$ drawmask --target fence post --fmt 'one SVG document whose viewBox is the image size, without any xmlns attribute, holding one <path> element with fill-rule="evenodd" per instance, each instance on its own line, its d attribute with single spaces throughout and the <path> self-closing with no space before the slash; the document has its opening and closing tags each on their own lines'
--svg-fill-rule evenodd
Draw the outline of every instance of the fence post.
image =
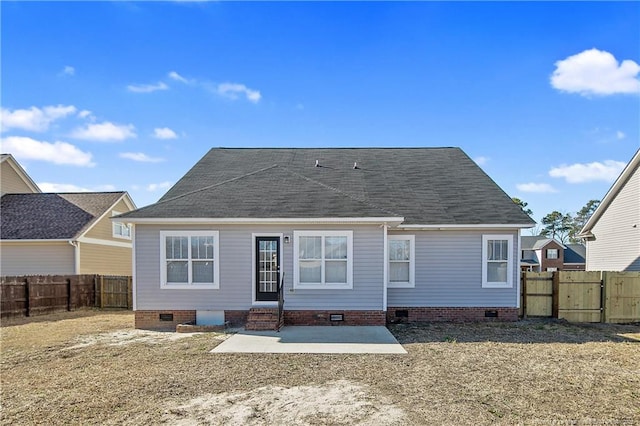
<svg viewBox="0 0 640 426">
<path fill-rule="evenodd" d="M 522 279 L 522 301 L 523 315 L 523 319 L 527 319 L 527 275 L 526 271 L 521 273 Z"/>
<path fill-rule="evenodd" d="M 129 296 L 132 291 L 132 277 L 130 276 L 128 276 L 127 281 L 127 292 L 126 296 L 127 302 L 127 309 L 131 309 L 130 297 Z"/>
<path fill-rule="evenodd" d="M 557 318 L 559 317 L 559 271 L 554 271 L 552 277 L 552 317 Z"/>
<path fill-rule="evenodd" d="M 26 311 L 25 313 L 26 317 L 30 317 L 30 287 L 29 289 L 30 284 L 29 281 L 26 277 L 24 280 L 25 285 L 24 289 L 25 288 L 24 292 L 25 296 Z"/>
<path fill-rule="evenodd" d="M 67 311 L 71 311 L 72 309 L 72 288 L 71 279 L 67 278 L 66 280 L 67 286 Z"/>
<path fill-rule="evenodd" d="M 600 322 L 605 324 L 606 320 L 606 299 L 607 291 L 606 287 L 607 283 L 607 273 L 604 271 L 601 272 L 600 295 Z"/>
<path fill-rule="evenodd" d="M 104 276 L 101 275 L 100 278 L 100 308 L 103 309 L 104 307 Z"/>
</svg>

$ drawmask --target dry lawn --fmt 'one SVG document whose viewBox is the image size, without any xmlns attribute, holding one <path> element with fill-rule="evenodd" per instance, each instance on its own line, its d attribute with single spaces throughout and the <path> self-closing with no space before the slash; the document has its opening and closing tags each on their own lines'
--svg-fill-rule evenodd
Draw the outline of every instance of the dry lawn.
<svg viewBox="0 0 640 426">
<path fill-rule="evenodd" d="M 182 335 L 134 330 L 132 313 L 87 311 L 61 314 L 3 324 L 1 329 L 1 424 L 96 424 L 337 425 L 443 425 L 447 424 L 618 425 L 640 424 L 640 326 L 572 325 L 555 321 L 529 321 L 507 324 L 451 324 L 397 325 L 390 328 L 407 350 L 408 355 L 212 354 L 208 352 L 227 336 L 219 334 Z"/>
</svg>

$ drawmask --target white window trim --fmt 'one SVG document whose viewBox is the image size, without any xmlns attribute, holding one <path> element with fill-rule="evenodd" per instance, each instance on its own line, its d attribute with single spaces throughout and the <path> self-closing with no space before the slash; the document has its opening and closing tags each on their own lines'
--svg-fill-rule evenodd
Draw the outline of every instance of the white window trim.
<svg viewBox="0 0 640 426">
<path fill-rule="evenodd" d="M 484 234 L 482 237 L 482 288 L 513 288 L 513 266 L 514 262 L 513 257 L 513 235 L 499 234 Z M 507 275 L 507 282 L 487 282 L 487 275 L 488 271 L 487 264 L 487 244 L 489 240 L 507 240 L 508 244 Z"/>
<path fill-rule="evenodd" d="M 409 275 L 409 282 L 392 282 L 388 276 L 387 278 L 387 288 L 415 288 L 415 235 L 388 235 L 388 241 L 397 240 L 408 240 L 410 243 Z M 387 248 L 387 257 L 388 271 L 390 271 L 390 265 L 391 261 L 389 258 L 389 251 Z"/>
<path fill-rule="evenodd" d="M 293 234 L 294 271 L 293 276 L 294 282 L 293 284 L 295 289 L 320 289 L 324 290 L 343 289 L 353 289 L 353 231 L 348 230 L 342 231 L 294 231 Z M 321 283 L 299 283 L 299 237 L 303 236 L 318 236 L 323 237 L 322 250 L 321 273 Z M 347 283 L 325 283 L 325 251 L 324 237 L 331 237 L 334 236 L 347 237 Z"/>
<path fill-rule="evenodd" d="M 122 239 L 131 240 L 131 225 L 128 224 L 124 222 L 114 221 L 116 220 L 112 221 L 112 237 Z M 124 226 L 128 228 L 129 230 L 129 236 L 125 236 L 120 234 L 115 233 L 116 227 L 116 225 L 120 225 L 119 224 Z M 121 212 L 116 211 L 112 211 L 112 217 L 116 216 L 121 214 Z"/>
<path fill-rule="evenodd" d="M 551 249 L 546 249 L 546 258 L 551 260 L 555 260 L 559 259 L 559 250 L 555 248 Z M 551 250 L 554 250 L 555 252 L 555 257 L 550 257 L 549 254 Z"/>
<path fill-rule="evenodd" d="M 170 231 L 160 231 L 160 267 L 161 289 L 178 289 L 182 290 L 203 289 L 219 289 L 220 283 L 219 277 L 220 273 L 219 240 L 219 231 L 201 230 L 203 231 L 187 231 L 174 230 Z M 188 271 L 189 283 L 167 283 L 166 268 L 166 237 L 192 237 L 194 236 L 212 236 L 214 240 L 214 283 L 192 283 L 192 270 L 191 245 L 189 241 L 188 248 L 189 253 L 188 260 L 189 266 Z"/>
</svg>

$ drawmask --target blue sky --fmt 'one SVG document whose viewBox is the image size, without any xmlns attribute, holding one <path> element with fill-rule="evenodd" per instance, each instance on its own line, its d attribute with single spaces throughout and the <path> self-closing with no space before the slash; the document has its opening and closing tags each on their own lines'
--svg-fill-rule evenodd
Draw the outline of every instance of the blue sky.
<svg viewBox="0 0 640 426">
<path fill-rule="evenodd" d="M 221 2 L 3 2 L 1 6 L 1 62 L 2 151 L 12 153 L 44 190 L 128 190 L 139 207 L 154 202 L 212 147 L 275 147 L 460 146 L 510 195 L 527 201 L 537 220 L 553 210 L 576 212 L 591 198 L 601 198 L 640 145 L 640 2 L 439 3 Z"/>
</svg>

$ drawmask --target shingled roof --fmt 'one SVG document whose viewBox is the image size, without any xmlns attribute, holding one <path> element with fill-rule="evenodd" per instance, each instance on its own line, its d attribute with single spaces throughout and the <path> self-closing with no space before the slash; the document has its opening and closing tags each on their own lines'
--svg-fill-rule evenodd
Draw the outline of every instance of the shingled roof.
<svg viewBox="0 0 640 426">
<path fill-rule="evenodd" d="M 17 240 L 66 239 L 72 239 L 80 235 L 97 219 L 101 216 L 127 192 L 88 192 L 86 193 L 46 193 L 24 194 L 4 194 L 0 200 L 0 239 L 5 240 Z"/>
<path fill-rule="evenodd" d="M 532 220 L 459 148 L 333 148 L 317 149 L 295 148 L 266 149 L 260 148 L 213 148 L 156 203 L 122 215 L 127 218 L 314 218 L 392 217 L 404 218 L 404 224 L 533 224 Z"/>
</svg>

